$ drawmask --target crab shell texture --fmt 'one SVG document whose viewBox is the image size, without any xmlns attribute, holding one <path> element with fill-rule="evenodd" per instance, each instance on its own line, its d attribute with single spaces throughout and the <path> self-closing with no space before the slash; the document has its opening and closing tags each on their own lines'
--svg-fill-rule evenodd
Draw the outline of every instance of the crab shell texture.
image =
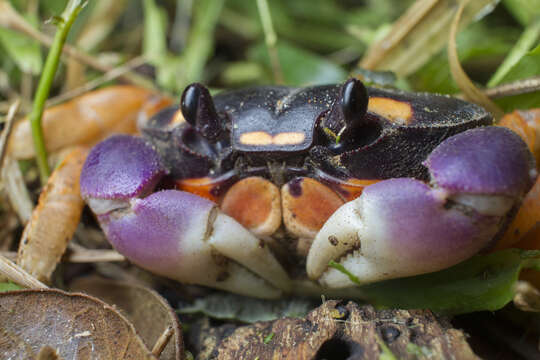
<svg viewBox="0 0 540 360">
<path fill-rule="evenodd" d="M 452 266 L 491 246 L 507 225 L 537 176 L 533 158 L 524 142 L 509 129 L 491 126 L 492 117 L 479 106 L 445 96 L 364 87 L 361 82 L 352 78 L 343 84 L 297 88 L 271 86 L 225 92 L 212 97 L 204 86 L 192 83 L 183 93 L 180 106 L 170 108 L 138 124 L 144 138 L 116 135 L 95 146 L 85 163 L 81 178 L 81 191 L 113 246 L 133 262 L 155 273 L 183 282 L 208 286 L 255 297 L 274 298 L 286 293 L 317 292 L 354 286 L 349 277 L 329 265 L 333 260 L 365 283 L 432 272 Z"/>
</svg>

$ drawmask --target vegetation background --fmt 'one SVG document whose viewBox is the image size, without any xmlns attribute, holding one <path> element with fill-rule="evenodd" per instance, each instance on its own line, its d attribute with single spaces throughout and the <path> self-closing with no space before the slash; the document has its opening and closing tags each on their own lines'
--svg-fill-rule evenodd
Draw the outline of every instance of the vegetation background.
<svg viewBox="0 0 540 360">
<path fill-rule="evenodd" d="M 468 1 L 430 0 L 150 0 L 91 0 L 86 2 L 67 37 L 67 42 L 79 56 L 63 56 L 52 83 L 47 105 L 58 104 L 93 90 L 113 84 L 130 83 L 157 91 L 179 100 L 182 90 L 193 81 L 205 83 L 214 91 L 263 84 L 299 86 L 342 82 L 351 76 L 360 76 L 369 84 L 397 87 L 404 90 L 434 92 L 467 97 L 470 91 L 463 76 L 456 76 L 447 49 L 450 27 L 457 5 Z M 540 0 L 476 0 L 469 3 L 461 20 L 457 43 L 459 61 L 475 85 L 493 100 L 502 112 L 540 107 Z M 68 0 L 0 0 L 0 131 L 4 126 L 5 115 L 16 98 L 21 100 L 19 116 L 31 113 L 39 78 L 44 72 L 46 54 Z M 459 318 L 456 322 L 480 333 L 479 324 L 499 329 L 499 339 L 517 354 L 537 354 L 533 345 L 523 345 L 528 329 L 516 335 L 503 332 L 500 322 L 538 327 L 538 318 L 525 316 L 514 309 L 501 314 L 502 320 L 479 315 Z M 249 322 L 261 315 L 260 307 L 233 296 L 208 299 L 184 310 L 218 317 L 232 310 L 235 320 Z M 15 250 L 23 227 L 16 221 L 2 198 L 0 202 L 0 251 Z M 35 201 L 40 190 L 35 160 L 24 160 L 20 165 Z M 514 259 L 513 267 L 499 272 L 497 276 L 509 279 L 499 294 L 507 303 L 511 298 L 510 287 L 517 279 L 522 259 Z M 276 308 L 261 310 L 276 315 L 303 313 L 310 305 L 288 301 L 276 314 Z M 74 277 L 74 271 L 67 266 L 58 270 L 52 283 L 62 288 L 65 280 Z M 177 298 L 171 289 L 159 287 L 169 300 Z M 439 294 L 432 294 L 428 301 L 446 304 Z M 487 306 L 485 301 L 476 299 L 469 306 Z M 388 286 L 379 293 L 385 295 L 388 290 L 397 288 Z M 238 310 L 238 306 L 247 309 L 247 313 Z M 474 289 L 474 281 L 466 285 Z M 111 270 L 97 268 L 104 273 Z"/>
</svg>

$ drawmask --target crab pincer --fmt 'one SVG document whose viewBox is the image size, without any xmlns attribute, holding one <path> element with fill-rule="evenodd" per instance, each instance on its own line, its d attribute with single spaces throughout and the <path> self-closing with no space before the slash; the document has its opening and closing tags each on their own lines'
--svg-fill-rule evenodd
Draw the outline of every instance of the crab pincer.
<svg viewBox="0 0 540 360">
<path fill-rule="evenodd" d="M 310 277 L 328 287 L 347 287 L 353 285 L 350 279 L 340 271 L 328 266 L 330 261 L 338 262 L 362 282 L 367 283 L 392 278 L 410 276 L 444 269 L 466 259 L 492 244 L 496 240 L 502 226 L 517 207 L 537 176 L 532 157 L 525 144 L 515 133 L 503 128 L 484 127 L 466 131 L 448 138 L 435 148 L 423 163 L 428 169 L 431 179 L 429 184 L 410 178 L 400 178 L 385 180 L 366 187 L 360 197 L 343 205 L 330 218 L 316 236 L 307 258 L 307 272 Z"/>
<path fill-rule="evenodd" d="M 186 283 L 205 285 L 247 295 L 269 298 L 277 297 L 289 289 L 290 281 L 286 272 L 272 254 L 265 243 L 258 239 L 235 220 L 221 212 L 213 202 L 193 194 L 175 190 L 152 191 L 166 172 L 156 151 L 142 139 L 118 134 L 97 145 L 90 154 L 82 172 L 81 193 L 96 215 L 109 240 L 115 248 L 141 267 L 149 269 L 153 272 Z"/>
</svg>

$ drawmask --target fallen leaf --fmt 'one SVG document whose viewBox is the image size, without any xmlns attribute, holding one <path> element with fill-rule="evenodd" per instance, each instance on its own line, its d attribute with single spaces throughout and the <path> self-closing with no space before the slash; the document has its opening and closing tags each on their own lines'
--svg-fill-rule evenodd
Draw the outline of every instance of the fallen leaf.
<svg viewBox="0 0 540 360">
<path fill-rule="evenodd" d="M 477 358 L 468 345 L 464 333 L 452 328 L 449 323 L 443 319 L 438 319 L 428 310 L 385 310 L 377 311 L 371 306 L 359 306 L 353 302 L 348 303 L 332 300 L 326 302 L 303 318 L 286 318 L 270 322 L 259 322 L 252 325 L 234 328 L 229 324 L 214 329 L 203 325 L 199 337 L 193 339 L 199 351 L 197 359 L 288 359 L 301 360 L 324 359 L 390 359 L 440 359 L 448 358 L 473 360 Z"/>
<path fill-rule="evenodd" d="M 196 299 L 192 305 L 179 308 L 179 313 L 184 314 L 189 314 L 200 313 L 213 318 L 225 320 L 234 320 L 249 323 L 274 320 L 283 317 L 301 317 L 305 316 L 310 308 L 312 308 L 312 302 L 305 299 L 292 299 L 270 300 L 257 299 L 233 294 L 219 293 L 215 293 L 208 296 Z"/>
<path fill-rule="evenodd" d="M 407 76 L 418 69 L 443 48 L 446 43 L 453 16 L 459 4 L 466 0 L 455 1 L 447 0 L 417 0 L 409 8 L 394 24 L 392 28 L 384 38 L 372 44 L 359 64 L 360 67 L 372 70 L 387 70 L 395 72 L 399 76 Z M 493 10 L 498 0 L 478 0 L 471 3 L 466 9 L 460 27 L 464 27 L 471 22 L 478 20 Z"/>
<path fill-rule="evenodd" d="M 20 290 L 0 293 L 0 358 L 14 360 L 21 359 L 34 359 L 43 347 L 48 346 L 57 351 L 60 359 L 134 359 L 156 359 L 145 346 L 128 320 L 112 307 L 97 299 L 83 294 L 71 294 L 57 289 L 45 289 L 41 290 Z"/>
<path fill-rule="evenodd" d="M 9 282 L 0 282 L 0 292 L 17 290 L 22 289 L 22 287 L 16 284 Z"/>
<path fill-rule="evenodd" d="M 146 345 L 150 348 L 154 346 L 160 337 L 170 326 L 173 330 L 173 335 L 164 349 L 160 356 L 160 360 L 179 360 L 184 358 L 184 350 L 181 326 L 175 312 L 164 298 L 154 291 L 145 287 L 97 277 L 78 278 L 71 286 L 71 290 L 87 293 L 117 307 L 119 311 L 129 319 Z"/>
<path fill-rule="evenodd" d="M 478 88 L 475 85 L 465 72 L 462 67 L 458 57 L 457 51 L 456 38 L 458 27 L 465 9 L 469 2 L 469 0 L 465 0 L 460 4 L 453 18 L 450 29 L 450 32 L 447 49 L 449 66 L 453 79 L 464 94 L 466 100 L 473 102 L 486 108 L 496 119 L 500 119 L 505 114 L 502 110 Z"/>
<path fill-rule="evenodd" d="M 17 263 L 30 274 L 41 281 L 48 282 L 53 272 L 65 251 L 79 223 L 84 204 L 80 194 L 79 183 L 79 178 L 82 167 L 88 153 L 88 149 L 81 147 L 76 147 L 69 153 L 55 170 L 49 179 L 39 198 L 38 204 L 34 209 L 32 216 L 26 227 L 19 245 Z"/>
</svg>

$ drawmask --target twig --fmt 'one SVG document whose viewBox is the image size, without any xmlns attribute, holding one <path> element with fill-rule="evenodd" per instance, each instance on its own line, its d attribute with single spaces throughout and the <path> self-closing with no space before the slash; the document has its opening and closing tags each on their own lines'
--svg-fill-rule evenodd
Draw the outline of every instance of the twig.
<svg viewBox="0 0 540 360">
<path fill-rule="evenodd" d="M 125 260 L 125 257 L 114 250 L 97 250 L 83 249 L 85 250 L 80 250 L 68 252 L 63 258 L 63 262 L 64 261 L 71 263 L 84 263 L 107 262 L 120 262 Z M 11 251 L 5 252 L 0 252 L 0 256 L 4 256 L 6 258 L 10 260 L 15 260 L 17 257 L 17 252 Z"/>
<path fill-rule="evenodd" d="M 41 120 L 44 109 L 45 102 L 48 96 L 59 62 L 62 49 L 70 29 L 78 14 L 82 9 L 84 5 L 84 1 L 78 0 L 70 0 L 66 6 L 66 8 L 61 18 L 58 22 L 58 28 L 55 35 L 54 40 L 48 54 L 39 82 L 34 99 L 33 107 L 29 117 L 32 129 L 32 134 L 36 155 L 36 159 L 40 175 L 41 183 L 45 185 L 50 174 L 50 170 L 47 160 L 47 153 L 45 145 L 42 125 Z"/>
<path fill-rule="evenodd" d="M 283 84 L 284 82 L 281 66 L 277 49 L 277 36 L 274 30 L 271 17 L 270 11 L 266 0 L 257 0 L 257 4 L 265 36 L 265 41 L 268 51 L 272 68 L 273 70 L 274 78 L 277 84 Z"/>
<path fill-rule="evenodd" d="M 0 26 L 22 33 L 36 40 L 46 47 L 51 47 L 54 41 L 51 37 L 35 29 L 21 16 L 12 8 L 8 1 L 0 1 Z M 69 44 L 63 44 L 62 52 L 83 64 L 87 65 L 102 72 L 108 72 L 114 69 L 112 66 L 104 63 Z M 122 75 L 122 79 L 134 84 L 156 91 L 158 90 L 154 85 L 152 81 L 144 76 L 132 72 L 128 72 Z"/>
<path fill-rule="evenodd" d="M 493 99 L 516 95 L 524 94 L 533 92 L 540 91 L 540 76 L 539 76 L 500 85 L 483 91 L 485 95 Z"/>
<path fill-rule="evenodd" d="M 32 202 L 21 171 L 18 162 L 9 155 L 5 158 L 2 170 L 0 174 L 1 181 L 8 196 L 9 201 L 19 218 L 22 224 L 26 224 L 30 219 L 34 205 Z"/>
<path fill-rule="evenodd" d="M 435 6 L 437 4 L 437 0 L 426 0 L 422 1 L 415 1 L 407 10 L 393 25 L 392 29 L 385 38 L 371 45 L 358 65 L 363 68 L 372 70 L 376 69 L 377 64 L 381 62 L 387 54 L 399 44 L 412 30 L 416 26 L 424 19 Z"/>
<path fill-rule="evenodd" d="M 82 263 L 105 262 L 118 262 L 125 261 L 125 257 L 116 251 L 114 250 L 93 250 L 85 249 L 87 250 L 68 253 L 67 257 L 67 261 L 74 263 Z"/>
<path fill-rule="evenodd" d="M 46 103 L 46 107 L 50 107 L 74 98 L 98 87 L 106 82 L 113 80 L 131 71 L 133 69 L 143 64 L 147 61 L 143 56 L 139 56 L 132 59 L 118 67 L 114 68 L 103 75 L 91 81 L 85 83 L 84 85 L 64 93 L 56 97 L 49 99 Z"/>
<path fill-rule="evenodd" d="M 20 100 L 18 98 L 14 103 L 10 105 L 6 119 L 6 124 L 2 133 L 0 137 L 0 172 L 3 167 L 4 159 L 6 152 L 8 140 L 12 130 L 13 129 L 14 119 L 19 109 L 20 104 Z"/>
<path fill-rule="evenodd" d="M 1 255 L 0 256 L 0 274 L 5 276 L 9 280 L 19 285 L 29 288 L 39 288 L 44 289 L 48 288 L 47 286 L 36 279 L 30 275 L 28 273 L 8 259 Z"/>
<path fill-rule="evenodd" d="M 151 353 L 155 356 L 159 358 L 162 352 L 165 348 L 170 340 L 172 336 L 174 331 L 172 326 L 168 326 L 160 336 L 157 340 L 153 347 Z"/>
</svg>

